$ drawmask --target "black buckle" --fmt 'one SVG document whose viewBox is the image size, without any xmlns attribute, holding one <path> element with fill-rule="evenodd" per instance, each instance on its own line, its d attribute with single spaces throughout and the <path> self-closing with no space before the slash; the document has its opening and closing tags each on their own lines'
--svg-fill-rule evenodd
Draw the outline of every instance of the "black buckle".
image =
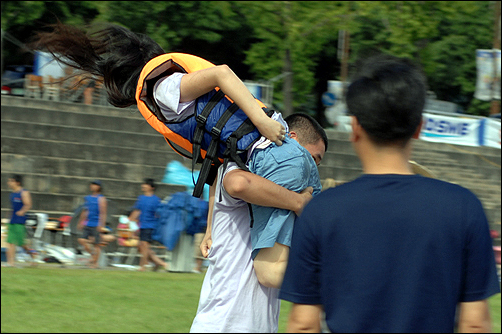
<svg viewBox="0 0 502 334">
<path fill-rule="evenodd" d="M 207 117 L 203 116 L 202 114 L 198 114 L 196 117 L 197 124 L 198 123 L 204 125 L 205 125 L 206 121 L 207 121 Z"/>
<path fill-rule="evenodd" d="M 211 130 L 211 136 L 212 134 L 213 138 L 218 138 L 219 140 L 222 130 L 215 127 L 214 126 Z"/>
</svg>

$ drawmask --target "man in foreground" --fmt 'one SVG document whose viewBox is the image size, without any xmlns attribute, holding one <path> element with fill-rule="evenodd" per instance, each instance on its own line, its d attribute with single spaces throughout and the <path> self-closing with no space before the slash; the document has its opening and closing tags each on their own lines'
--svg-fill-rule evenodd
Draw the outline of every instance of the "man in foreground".
<svg viewBox="0 0 502 334">
<path fill-rule="evenodd" d="M 425 81 L 419 71 L 405 60 L 392 57 L 380 57 L 368 60 L 360 73 L 349 87 L 346 100 L 349 112 L 352 116 L 352 144 L 362 163 L 364 175 L 353 181 L 325 191 L 310 202 L 295 225 L 289 260 L 279 298 L 294 302 L 288 324 L 288 332 L 318 332 L 320 328 L 320 314 L 324 309 L 327 327 L 333 332 L 454 332 L 456 310 L 459 305 L 458 332 L 491 332 L 491 327 L 487 297 L 500 292 L 487 220 L 480 202 L 470 191 L 457 185 L 413 174 L 408 162 L 411 151 L 411 139 L 420 126 L 426 93 Z"/>
</svg>

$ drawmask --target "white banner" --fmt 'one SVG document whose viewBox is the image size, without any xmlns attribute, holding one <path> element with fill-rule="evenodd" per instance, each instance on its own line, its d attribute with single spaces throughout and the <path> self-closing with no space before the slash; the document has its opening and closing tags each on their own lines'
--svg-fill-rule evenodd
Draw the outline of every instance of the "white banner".
<svg viewBox="0 0 502 334">
<path fill-rule="evenodd" d="M 423 113 L 423 124 L 419 138 L 426 141 L 447 143 L 470 146 L 480 146 L 480 133 L 481 121 L 478 119 L 455 117 L 451 117 L 427 113 Z"/>
<path fill-rule="evenodd" d="M 476 58 L 477 74 L 476 91 L 474 97 L 480 100 L 489 101 L 493 99 L 500 99 L 500 92 L 501 88 L 500 84 L 501 68 L 500 61 L 501 63 L 501 50 L 497 50 L 476 50 Z M 493 56 L 497 57 L 495 63 L 494 61 Z M 495 79 L 494 76 L 494 71 L 495 73 Z"/>
<path fill-rule="evenodd" d="M 54 78 L 61 78 L 65 76 L 64 68 L 67 66 L 57 61 L 49 52 L 36 51 L 34 61 L 34 74 L 41 76 L 46 76 L 50 75 Z"/>
<path fill-rule="evenodd" d="M 484 130 L 483 141 L 482 145 L 501 149 L 501 122 L 499 121 L 487 118 L 484 122 Z"/>
</svg>

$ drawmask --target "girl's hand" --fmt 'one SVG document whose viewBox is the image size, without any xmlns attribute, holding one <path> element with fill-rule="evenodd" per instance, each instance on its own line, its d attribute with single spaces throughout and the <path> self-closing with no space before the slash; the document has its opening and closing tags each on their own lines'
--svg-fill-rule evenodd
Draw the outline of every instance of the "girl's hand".
<svg viewBox="0 0 502 334">
<path fill-rule="evenodd" d="M 211 248 L 212 244 L 212 240 L 211 235 L 210 233 L 206 233 L 200 245 L 200 249 L 202 254 L 204 258 L 207 258 L 209 253 L 209 249 Z"/>
<path fill-rule="evenodd" d="M 280 146 L 282 145 L 282 142 L 285 138 L 286 131 L 283 125 L 267 116 L 266 116 L 257 124 L 255 124 L 260 133 L 268 139 Z"/>
</svg>

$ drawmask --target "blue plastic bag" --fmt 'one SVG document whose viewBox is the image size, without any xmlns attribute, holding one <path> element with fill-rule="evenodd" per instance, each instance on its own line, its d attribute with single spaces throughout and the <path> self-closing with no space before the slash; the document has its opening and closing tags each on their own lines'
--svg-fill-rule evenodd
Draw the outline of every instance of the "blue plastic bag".
<svg viewBox="0 0 502 334">
<path fill-rule="evenodd" d="M 180 161 L 174 160 L 167 164 L 162 182 L 169 184 L 186 185 L 188 193 L 192 194 L 194 187 L 194 181 L 196 182 L 198 178 L 200 171 L 194 171 L 192 175 L 191 169 L 186 168 Z M 203 191 L 202 198 L 207 201 L 209 198 L 209 186 L 206 184 Z"/>
<path fill-rule="evenodd" d="M 161 242 L 170 252 L 174 249 L 178 241 L 182 231 L 186 231 L 189 225 L 192 224 L 194 211 L 193 199 L 198 200 L 186 192 L 179 192 L 172 195 L 171 199 L 167 202 L 161 202 L 157 210 L 157 214 L 159 218 L 159 223 L 152 236 L 152 239 Z"/>
<path fill-rule="evenodd" d="M 193 210 L 193 218 L 191 223 L 187 226 L 186 233 L 192 235 L 205 232 L 207 224 L 208 206 L 209 206 L 208 201 L 192 197 L 193 198 L 192 202 Z"/>
</svg>

